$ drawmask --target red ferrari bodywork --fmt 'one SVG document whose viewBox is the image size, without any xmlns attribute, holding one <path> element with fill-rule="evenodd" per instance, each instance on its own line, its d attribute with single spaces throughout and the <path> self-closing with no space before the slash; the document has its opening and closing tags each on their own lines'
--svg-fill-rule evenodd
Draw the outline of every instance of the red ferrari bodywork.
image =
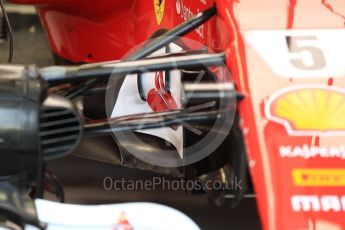
<svg viewBox="0 0 345 230">
<path fill-rule="evenodd" d="M 263 1 L 251 0 L 238 1 L 230 0 L 166 0 L 161 22 L 155 13 L 154 1 L 132 0 L 100 0 L 91 2 L 83 0 L 11 0 L 15 3 L 36 5 L 47 34 L 53 52 L 59 56 L 76 63 L 107 61 L 121 58 L 132 48 L 148 39 L 159 29 L 169 29 L 181 23 L 190 16 L 210 7 L 215 3 L 217 7 L 217 17 L 211 20 L 202 28 L 189 34 L 188 37 L 201 42 L 213 50 L 226 52 L 228 66 L 232 73 L 238 90 L 246 96 L 239 108 L 247 148 L 249 164 L 263 226 L 266 230 L 285 229 L 291 230 L 312 229 L 345 229 L 345 150 L 345 74 L 344 67 L 337 64 L 337 56 L 344 57 L 344 41 L 340 42 L 335 38 L 343 36 L 345 21 L 345 1 L 309 0 L 300 1 L 292 0 L 267 0 Z M 334 51 L 334 45 L 339 48 L 339 53 Z M 331 71 L 327 70 L 329 64 Z"/>
</svg>

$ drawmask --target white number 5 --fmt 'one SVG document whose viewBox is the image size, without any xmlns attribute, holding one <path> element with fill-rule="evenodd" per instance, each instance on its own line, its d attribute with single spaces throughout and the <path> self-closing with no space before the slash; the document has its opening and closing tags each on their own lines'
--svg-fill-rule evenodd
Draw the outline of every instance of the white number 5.
<svg viewBox="0 0 345 230">
<path fill-rule="evenodd" d="M 306 70 L 319 70 L 325 67 L 326 65 L 325 57 L 324 56 L 322 50 L 315 46 L 311 45 L 312 41 L 316 41 L 316 36 L 286 36 L 286 39 L 287 43 L 290 53 L 295 54 L 301 53 L 303 52 L 307 52 L 309 53 L 312 60 L 312 64 L 308 64 L 306 60 L 302 60 L 306 58 L 291 58 L 290 60 L 292 65 L 297 68 L 299 69 Z M 305 44 L 310 43 L 307 45 L 302 45 L 304 41 Z"/>
</svg>

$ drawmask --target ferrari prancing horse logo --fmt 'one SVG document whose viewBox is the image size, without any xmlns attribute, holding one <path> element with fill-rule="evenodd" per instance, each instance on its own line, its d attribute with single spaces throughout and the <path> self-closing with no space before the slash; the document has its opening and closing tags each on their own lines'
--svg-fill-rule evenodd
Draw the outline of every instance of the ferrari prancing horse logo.
<svg viewBox="0 0 345 230">
<path fill-rule="evenodd" d="M 163 18 L 165 6 L 165 0 L 154 0 L 154 5 L 155 13 L 158 25 L 160 25 L 161 22 Z"/>
</svg>

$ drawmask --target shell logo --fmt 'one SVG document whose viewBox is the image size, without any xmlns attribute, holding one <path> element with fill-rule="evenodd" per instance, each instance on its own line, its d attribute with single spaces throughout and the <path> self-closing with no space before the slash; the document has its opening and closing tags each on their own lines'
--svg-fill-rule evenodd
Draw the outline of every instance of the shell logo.
<svg viewBox="0 0 345 230">
<path fill-rule="evenodd" d="M 323 135 L 327 136 L 334 135 L 345 135 L 345 90 L 337 87 L 331 86 L 307 85 L 300 85 L 302 86 L 288 88 L 278 92 L 268 100 L 265 106 L 265 113 L 269 120 L 282 124 L 290 135 L 296 136 Z"/>
</svg>

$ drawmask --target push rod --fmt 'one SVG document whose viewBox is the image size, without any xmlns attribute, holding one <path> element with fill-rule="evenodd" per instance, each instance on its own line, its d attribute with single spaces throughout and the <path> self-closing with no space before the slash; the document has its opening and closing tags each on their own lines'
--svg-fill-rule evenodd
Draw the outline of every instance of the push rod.
<svg viewBox="0 0 345 230">
<path fill-rule="evenodd" d="M 183 23 L 168 31 L 162 35 L 156 38 L 152 39 L 148 42 L 140 49 L 126 58 L 125 57 L 124 61 L 132 61 L 141 59 L 146 57 L 158 50 L 164 47 L 174 41 L 185 35 L 205 23 L 216 14 L 216 7 L 214 6 L 200 13 L 199 13 L 193 17 L 187 20 Z M 69 92 L 67 96 L 71 99 L 81 95 L 87 91 L 103 81 L 105 79 L 99 79 L 95 78 L 88 81 L 84 84 L 76 88 Z"/>
</svg>

